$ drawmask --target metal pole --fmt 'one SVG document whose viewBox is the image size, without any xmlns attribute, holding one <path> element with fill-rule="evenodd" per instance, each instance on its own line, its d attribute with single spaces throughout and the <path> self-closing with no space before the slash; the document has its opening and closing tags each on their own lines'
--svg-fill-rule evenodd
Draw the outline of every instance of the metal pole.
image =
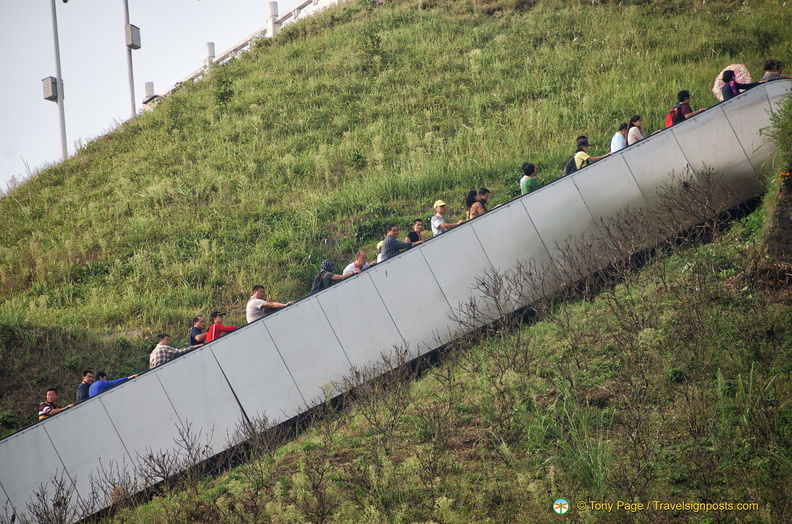
<svg viewBox="0 0 792 524">
<path fill-rule="evenodd" d="M 132 49 L 127 45 L 127 55 L 128 71 L 130 92 L 131 112 L 132 117 L 136 117 L 136 111 L 135 94 L 133 70 L 132 53 Z M 129 17 L 128 0 L 123 0 L 125 21 L 125 28 L 130 25 Z"/>
<path fill-rule="evenodd" d="M 278 1 L 269 1 L 269 9 L 270 15 L 268 21 L 268 34 L 269 38 L 274 38 L 278 34 L 280 27 L 277 22 L 278 14 Z"/>
<path fill-rule="evenodd" d="M 60 130 L 61 136 L 62 160 L 65 161 L 68 157 L 65 120 L 64 101 L 64 96 L 59 47 L 59 43 L 55 0 L 51 0 L 52 19 L 54 40 L 54 45 L 56 64 L 56 75 L 57 97 L 57 102 L 59 110 Z"/>
</svg>

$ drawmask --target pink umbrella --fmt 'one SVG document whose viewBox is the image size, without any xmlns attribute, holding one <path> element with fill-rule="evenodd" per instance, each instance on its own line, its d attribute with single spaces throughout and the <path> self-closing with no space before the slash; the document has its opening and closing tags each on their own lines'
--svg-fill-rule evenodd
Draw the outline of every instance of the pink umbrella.
<svg viewBox="0 0 792 524">
<path fill-rule="evenodd" d="M 723 101 L 722 90 L 724 83 L 722 80 L 722 75 L 725 70 L 732 70 L 735 74 L 735 82 L 745 84 L 752 83 L 753 81 L 747 67 L 742 64 L 731 64 L 723 69 L 718 75 L 714 83 L 712 90 L 713 94 L 719 101 Z"/>
</svg>

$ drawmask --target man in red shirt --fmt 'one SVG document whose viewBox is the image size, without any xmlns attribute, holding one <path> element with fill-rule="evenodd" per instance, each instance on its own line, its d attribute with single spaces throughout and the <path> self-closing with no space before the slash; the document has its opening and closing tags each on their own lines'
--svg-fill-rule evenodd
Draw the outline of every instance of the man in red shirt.
<svg viewBox="0 0 792 524">
<path fill-rule="evenodd" d="M 680 117 L 679 121 L 695 116 L 703 111 L 707 108 L 701 108 L 695 111 L 690 107 L 691 97 L 690 91 L 684 90 L 678 92 L 678 99 L 679 113 Z"/>
<path fill-rule="evenodd" d="M 207 332 L 206 341 L 208 343 L 220 337 L 225 333 L 234 331 L 239 327 L 227 326 L 222 325 L 224 313 L 215 311 L 211 315 L 212 324 Z"/>
</svg>

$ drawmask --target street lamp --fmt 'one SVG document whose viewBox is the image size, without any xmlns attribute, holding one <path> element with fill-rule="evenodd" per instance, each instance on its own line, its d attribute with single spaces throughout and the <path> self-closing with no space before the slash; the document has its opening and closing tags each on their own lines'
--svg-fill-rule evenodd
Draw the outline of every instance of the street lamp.
<svg viewBox="0 0 792 524">
<path fill-rule="evenodd" d="M 132 55 L 132 49 L 141 49 L 140 33 L 140 29 L 129 22 L 129 15 L 128 0 L 123 0 L 125 21 L 125 32 L 127 52 L 128 73 L 130 90 L 131 115 L 133 118 L 136 114 L 135 94 Z"/>
<path fill-rule="evenodd" d="M 62 159 L 64 162 L 68 157 L 68 152 L 66 134 L 63 80 L 62 78 L 56 8 L 55 0 L 51 0 L 51 7 L 54 45 L 56 65 L 56 77 L 49 77 L 42 79 L 44 98 L 58 103 L 61 139 Z M 128 0 L 123 0 L 125 19 L 125 29 L 131 108 L 132 117 L 136 116 L 136 109 L 134 89 L 134 81 L 131 50 L 141 48 L 139 28 L 129 23 L 129 17 Z M 69 0 L 61 0 L 66 4 Z"/>
<path fill-rule="evenodd" d="M 42 80 L 44 87 L 44 95 L 45 99 L 57 102 L 59 110 L 59 116 L 61 137 L 62 157 L 64 161 L 68 158 L 68 154 L 66 138 L 65 116 L 64 107 L 64 95 L 60 57 L 55 0 L 51 0 L 52 23 L 53 27 L 54 47 L 56 63 L 56 78 L 48 77 Z M 69 0 L 62 0 L 65 3 Z"/>
</svg>

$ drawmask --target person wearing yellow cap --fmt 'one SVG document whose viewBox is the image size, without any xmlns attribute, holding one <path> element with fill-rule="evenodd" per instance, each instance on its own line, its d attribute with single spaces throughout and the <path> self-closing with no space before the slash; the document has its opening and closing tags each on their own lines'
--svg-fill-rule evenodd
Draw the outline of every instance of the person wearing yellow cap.
<svg viewBox="0 0 792 524">
<path fill-rule="evenodd" d="M 457 226 L 464 221 L 460 220 L 456 223 L 446 222 L 444 216 L 446 208 L 445 202 L 441 200 L 437 200 L 433 206 L 436 213 L 431 220 L 431 227 L 433 235 L 437 236 Z"/>
</svg>

